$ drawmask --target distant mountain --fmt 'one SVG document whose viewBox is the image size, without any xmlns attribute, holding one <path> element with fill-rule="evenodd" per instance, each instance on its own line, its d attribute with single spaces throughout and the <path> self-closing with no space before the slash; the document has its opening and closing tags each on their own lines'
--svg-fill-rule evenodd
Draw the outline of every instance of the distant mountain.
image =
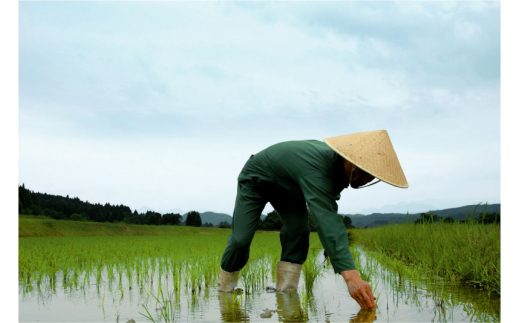
<svg viewBox="0 0 520 323">
<path fill-rule="evenodd" d="M 137 212 L 140 213 L 144 214 L 148 211 L 156 212 L 159 213 L 163 214 L 170 213 L 178 214 L 182 214 L 185 212 L 182 210 L 177 208 L 166 210 L 158 210 L 151 207 L 145 206 L 140 207 L 142 208 L 137 209 Z"/>
<path fill-rule="evenodd" d="M 344 214 L 350 217 L 354 226 L 360 228 L 368 227 L 369 228 L 385 225 L 392 223 L 404 223 L 407 219 L 412 222 L 420 217 L 420 213 L 411 214 L 395 213 L 374 213 L 369 215 L 351 214 Z M 489 204 L 487 205 L 470 205 L 454 208 L 439 210 L 430 210 L 422 213 L 430 213 L 443 217 L 451 216 L 453 218 L 457 220 L 465 220 L 467 215 L 474 213 L 475 217 L 484 212 L 484 208 L 486 208 L 486 213 L 500 212 L 500 204 Z"/>
<path fill-rule="evenodd" d="M 469 214 L 473 212 L 476 216 L 484 212 L 485 205 L 469 205 L 460 207 L 438 210 L 431 210 L 418 213 L 409 213 L 408 215 L 405 213 L 373 213 L 369 215 L 357 214 L 342 214 L 350 217 L 354 226 L 358 228 L 362 228 L 366 227 L 371 228 L 386 225 L 392 223 L 404 223 L 408 219 L 413 222 L 420 217 L 420 213 L 430 213 L 443 217 L 450 216 L 457 220 L 462 220 L 466 219 L 466 212 Z M 224 213 L 208 212 L 210 211 L 201 213 L 201 220 L 203 224 L 207 222 L 217 226 L 222 222 L 232 223 L 232 216 Z M 489 204 L 486 209 L 486 213 L 500 212 L 500 204 Z M 182 217 L 182 221 L 186 222 L 187 212 Z M 261 218 L 262 220 L 267 216 L 262 213 Z M 153 211 L 150 207 L 149 209 Z"/>
<path fill-rule="evenodd" d="M 177 214 L 181 214 L 185 213 L 185 211 L 181 209 L 177 208 L 173 208 L 175 209 L 170 209 L 164 212 L 161 213 L 163 214 L 170 213 Z"/>
<path fill-rule="evenodd" d="M 487 205 L 479 205 L 477 208 L 477 205 L 469 205 L 460 207 L 441 210 L 431 211 L 433 214 L 438 215 L 443 217 L 450 216 L 457 220 L 462 220 L 466 219 L 466 210 L 468 215 L 473 212 L 475 216 L 476 216 L 484 212 L 484 209 L 486 209 L 486 213 L 500 212 L 501 210 L 500 204 L 489 204 Z"/>
<path fill-rule="evenodd" d="M 141 214 L 145 214 L 147 211 L 158 212 L 158 211 L 151 207 L 145 206 L 140 207 L 142 208 L 136 209 L 137 212 Z"/>
<path fill-rule="evenodd" d="M 233 223 L 232 222 L 232 216 L 224 213 L 220 213 L 212 212 L 209 211 L 207 212 L 200 213 L 201 217 L 201 221 L 203 224 L 207 222 L 213 224 L 214 226 L 218 226 L 221 222 L 226 222 L 229 224 Z M 187 217 L 187 211 L 182 217 L 182 221 L 185 222 Z M 266 215 L 262 214 L 260 219 L 264 220 L 266 216 Z"/>
<path fill-rule="evenodd" d="M 407 213 L 414 214 L 428 211 L 436 208 L 432 205 L 423 203 L 413 202 L 408 203 L 406 202 L 398 202 L 400 203 L 389 205 L 385 205 L 379 208 L 369 208 L 363 209 L 360 213 L 368 215 L 368 214 L 381 213 L 402 213 L 406 214 Z"/>
<path fill-rule="evenodd" d="M 232 222 L 232 218 L 230 215 L 222 213 L 208 212 L 202 212 L 204 213 L 200 213 L 202 225 L 203 224 L 207 222 L 213 224 L 213 226 L 217 226 L 222 222 L 228 222 L 230 225 Z M 188 212 L 182 216 L 182 221 L 185 222 L 187 217 Z"/>
<path fill-rule="evenodd" d="M 397 213 L 374 213 L 367 216 L 356 214 L 355 215 L 345 214 L 350 217 L 352 221 L 352 225 L 358 228 L 362 228 L 366 227 L 370 228 L 389 224 L 390 223 L 402 223 L 406 222 L 407 214 Z M 419 218 L 419 214 L 413 214 L 409 216 L 409 220 L 414 221 Z"/>
</svg>

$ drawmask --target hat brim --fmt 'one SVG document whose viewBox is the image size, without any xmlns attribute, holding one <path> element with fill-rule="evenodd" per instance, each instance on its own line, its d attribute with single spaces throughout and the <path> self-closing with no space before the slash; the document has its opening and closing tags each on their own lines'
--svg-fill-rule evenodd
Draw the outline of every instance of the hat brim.
<svg viewBox="0 0 520 323">
<path fill-rule="evenodd" d="M 379 131 L 364 132 L 328 138 L 324 138 L 324 142 L 342 157 L 359 168 L 371 175 L 390 185 L 401 188 L 408 188 L 409 186 L 401 167 L 386 130 L 377 130 Z"/>
</svg>

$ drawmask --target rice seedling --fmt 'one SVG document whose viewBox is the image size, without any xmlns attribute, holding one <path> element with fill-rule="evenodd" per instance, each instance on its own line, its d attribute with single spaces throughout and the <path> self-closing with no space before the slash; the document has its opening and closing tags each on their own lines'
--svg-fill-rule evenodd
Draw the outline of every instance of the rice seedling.
<svg viewBox="0 0 520 323">
<path fill-rule="evenodd" d="M 147 301 L 142 306 L 146 313 L 139 312 L 142 316 L 152 322 L 175 322 L 176 316 L 178 309 L 175 296 L 173 292 L 166 292 L 166 294 L 162 288 L 160 283 L 156 295 L 151 291 L 146 291 L 146 289 L 142 289 L 147 296 Z M 153 302 L 155 301 L 154 305 L 156 316 L 152 315 L 148 307 L 148 301 L 151 297 Z"/>
<path fill-rule="evenodd" d="M 250 294 L 258 290 L 264 289 L 265 285 L 265 275 L 270 272 L 268 265 L 270 264 L 265 262 L 263 256 L 262 258 L 251 260 L 248 263 L 241 271 L 240 276 L 241 281 L 244 287 L 245 292 Z"/>
<path fill-rule="evenodd" d="M 148 309 L 146 305 L 144 304 L 142 304 L 142 306 L 146 312 L 146 314 L 141 312 L 138 314 L 140 314 L 145 318 L 150 321 L 154 323 L 157 322 L 151 314 Z"/>
<path fill-rule="evenodd" d="M 316 313 L 315 300 L 314 295 L 311 293 L 307 292 L 307 290 L 303 288 L 299 294 L 299 297 L 301 301 L 301 308 L 304 309 L 309 309 L 311 312 Z"/>
<path fill-rule="evenodd" d="M 316 256 L 314 255 L 309 258 L 305 262 L 302 267 L 302 271 L 304 283 L 306 294 L 311 294 L 315 283 L 318 277 L 322 276 L 323 271 L 323 267 L 320 263 L 316 261 Z"/>
<path fill-rule="evenodd" d="M 280 258 L 279 254 L 272 253 L 269 255 L 270 267 L 271 282 L 274 283 L 276 278 L 276 272 L 277 262 L 278 262 Z"/>
<path fill-rule="evenodd" d="M 103 297 L 101 301 L 101 306 L 104 313 L 104 308 L 105 294 L 103 294 Z"/>
<path fill-rule="evenodd" d="M 249 321 L 247 314 L 244 313 L 242 304 L 244 296 L 242 292 L 236 290 L 231 293 L 219 293 L 218 297 L 221 315 L 224 321 L 233 322 Z"/>
<path fill-rule="evenodd" d="M 402 264 L 408 264 L 414 267 L 412 271 L 417 274 L 421 273 L 425 276 L 438 276 L 453 281 L 462 281 L 477 287 L 500 295 L 500 226 L 496 224 L 483 225 L 473 220 L 475 216 L 471 212 L 468 216 L 468 223 L 433 223 L 392 225 L 365 230 L 353 230 L 358 241 L 369 248 L 397 260 Z M 397 266 L 398 271 L 407 268 Z"/>
</svg>

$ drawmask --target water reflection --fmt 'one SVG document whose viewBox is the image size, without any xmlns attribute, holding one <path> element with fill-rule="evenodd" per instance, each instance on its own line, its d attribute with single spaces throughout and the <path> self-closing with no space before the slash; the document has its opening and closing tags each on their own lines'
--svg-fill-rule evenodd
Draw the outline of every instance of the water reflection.
<svg viewBox="0 0 520 323">
<path fill-rule="evenodd" d="M 351 317 L 349 322 L 373 322 L 377 319 L 376 312 L 376 308 L 371 308 L 373 309 L 361 309 L 357 314 L 352 317 Z"/>
<path fill-rule="evenodd" d="M 294 291 L 289 291 L 285 292 L 276 292 L 276 298 L 279 320 L 283 322 L 302 322 L 308 320 L 308 316 L 307 311 L 302 309 L 300 299 L 298 292 Z"/>
<path fill-rule="evenodd" d="M 218 296 L 221 318 L 223 322 L 248 322 L 250 321 L 249 317 L 247 313 L 244 309 L 242 305 L 243 301 L 243 293 L 239 290 L 231 293 L 229 292 L 218 292 Z"/>
<path fill-rule="evenodd" d="M 334 273 L 329 264 L 325 269 L 323 276 L 318 279 L 312 291 L 307 292 L 302 278 L 298 292 L 270 292 L 262 288 L 248 292 L 224 293 L 216 291 L 216 284 L 203 285 L 201 289 L 192 289 L 193 284 L 177 283 L 172 276 L 162 276 L 158 272 L 152 277 L 141 279 L 135 274 L 111 277 L 109 271 L 102 272 L 100 278 L 95 280 L 86 274 L 77 280 L 82 284 L 64 283 L 61 275 L 49 280 L 44 280 L 38 285 L 19 285 L 20 321 L 68 321 L 69 315 L 82 315 L 84 321 L 112 321 L 118 316 L 121 323 L 129 320 L 146 321 L 140 313 L 147 313 L 157 321 L 166 316 L 179 321 L 212 321 L 216 319 L 225 322 L 292 322 L 321 321 L 334 322 L 415 321 L 449 322 L 470 321 L 500 321 L 500 298 L 468 287 L 437 279 L 428 281 L 407 278 L 406 273 L 389 267 L 362 250 L 358 250 L 357 261 L 371 283 L 377 303 L 376 309 L 362 310 L 350 296 L 342 278 Z M 273 281 L 268 272 L 265 281 Z M 318 254 L 315 260 L 322 262 Z M 245 286 L 240 280 L 239 287 Z"/>
<path fill-rule="evenodd" d="M 274 292 L 276 300 L 276 307 L 275 309 L 267 307 L 262 309 L 262 313 L 258 316 L 263 319 L 278 318 L 278 321 L 285 322 L 304 322 L 309 320 L 309 319 L 306 309 L 302 308 L 300 297 L 297 291 L 290 291 L 286 292 Z M 252 296 L 246 296 L 240 292 L 229 293 L 219 292 L 218 296 L 221 318 L 223 322 L 242 322 L 257 321 L 257 317 L 251 319 L 246 306 L 246 298 L 252 298 Z"/>
</svg>

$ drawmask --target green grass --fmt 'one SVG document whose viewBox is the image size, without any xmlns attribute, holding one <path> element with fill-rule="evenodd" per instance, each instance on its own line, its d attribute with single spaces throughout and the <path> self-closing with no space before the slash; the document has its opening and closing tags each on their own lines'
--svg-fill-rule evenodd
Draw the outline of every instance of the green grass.
<svg viewBox="0 0 520 323">
<path fill-rule="evenodd" d="M 305 294 L 312 294 L 315 283 L 317 281 L 318 277 L 323 276 L 324 266 L 323 268 L 323 263 L 316 259 L 317 255 L 316 248 L 311 248 L 311 253 L 310 251 L 308 257 L 302 267 L 302 275 L 304 283 L 305 289 Z"/>
<path fill-rule="evenodd" d="M 203 288 L 216 283 L 220 266 L 220 258 L 226 245 L 229 231 L 212 229 L 213 234 L 184 234 L 157 236 L 108 236 L 86 237 L 31 237 L 19 239 L 19 281 L 23 287 L 53 288 L 59 280 L 65 288 L 83 288 L 91 283 L 117 285 L 124 282 L 132 287 L 143 287 L 146 282 L 157 284 L 167 281 L 174 284 L 176 291 L 183 287 L 193 293 L 198 293 Z M 254 279 L 253 284 L 247 284 L 251 290 L 263 288 L 268 281 L 265 276 L 271 271 L 269 267 L 270 261 L 264 261 L 264 256 L 273 257 L 281 253 L 278 234 L 257 232 L 253 241 L 249 264 L 241 272 L 240 279 L 247 283 Z M 125 293 L 121 291 L 121 298 Z M 262 267 L 257 265 L 265 263 Z"/>
<path fill-rule="evenodd" d="M 56 220 L 45 217 L 27 216 L 21 215 L 19 218 L 19 237 L 69 237 L 92 236 L 143 236 L 166 235 L 208 234 L 225 234 L 229 235 L 231 229 L 210 228 L 182 226 L 156 225 L 140 225 L 120 223 L 107 223 L 91 222 L 60 220 Z"/>
<path fill-rule="evenodd" d="M 218 260 L 225 246 L 230 229 L 170 226 L 140 225 L 70 221 L 28 216 L 19 216 L 19 252 L 21 273 L 31 276 L 32 271 L 49 273 L 48 277 L 59 271 L 64 271 L 74 282 L 81 278 L 84 264 L 88 264 L 98 281 L 104 272 L 110 276 L 129 276 L 137 269 L 146 267 L 153 271 L 157 270 L 155 266 L 144 263 L 146 258 L 169 257 L 174 253 L 193 253 L 202 257 L 197 247 L 201 241 L 207 241 L 205 246 L 219 246 L 211 254 L 213 267 L 196 263 L 184 269 L 188 285 L 196 289 L 213 281 L 218 274 Z M 363 245 L 414 268 L 422 276 L 433 275 L 468 283 L 500 295 L 500 225 L 460 224 L 444 224 L 410 224 L 394 225 L 370 229 L 349 230 Z M 241 276 L 248 292 L 266 285 L 279 257 L 278 233 L 258 232 L 262 236 L 268 237 L 263 244 L 257 244 L 258 253 L 252 255 Z M 313 262 L 304 264 L 303 278 L 310 292 L 318 275 Z M 122 255 L 129 257 L 122 260 L 126 267 L 115 267 Z M 143 236 L 138 245 L 130 236 Z M 148 239 L 144 236 L 166 236 L 165 239 Z M 84 238 L 103 237 L 113 237 L 109 240 Z M 141 278 L 139 270 L 130 280 Z M 321 248 L 319 241 L 314 237 L 315 247 Z M 34 237 L 60 237 L 41 240 Z M 74 265 L 62 265 L 63 261 Z M 214 236 L 208 240 L 203 236 Z M 37 274 L 41 281 L 44 276 Z M 167 237 L 180 236 L 174 239 Z"/>
<path fill-rule="evenodd" d="M 495 224 L 486 225 L 476 224 L 445 223 L 437 224 L 410 224 L 392 225 L 370 229 L 360 229 L 352 230 L 357 241 L 370 249 L 381 253 L 414 268 L 417 273 L 424 277 L 431 275 L 439 276 L 449 280 L 461 281 L 485 290 L 500 294 L 500 226 Z"/>
</svg>

